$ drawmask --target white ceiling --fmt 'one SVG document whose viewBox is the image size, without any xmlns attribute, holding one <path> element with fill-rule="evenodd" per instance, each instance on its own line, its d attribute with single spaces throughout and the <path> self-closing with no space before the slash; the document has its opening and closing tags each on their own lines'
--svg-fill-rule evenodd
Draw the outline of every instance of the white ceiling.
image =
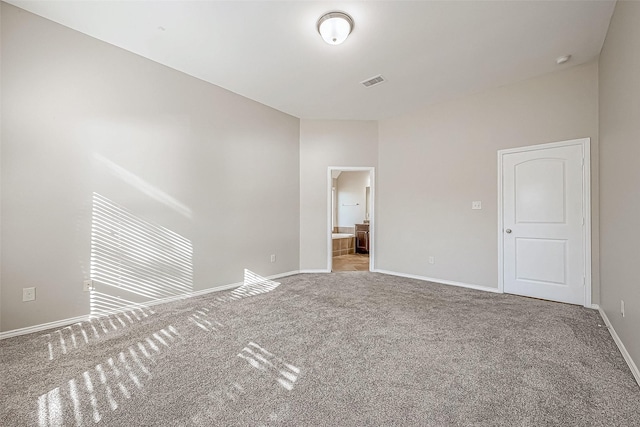
<svg viewBox="0 0 640 427">
<path fill-rule="evenodd" d="M 8 0 L 12 4 L 79 31 L 300 118 L 373 120 L 395 116 L 434 103 L 514 82 L 590 61 L 600 52 L 614 7 L 615 1 L 479 1 L 177 1 L 36 1 Z M 333 10 L 343 11 L 354 17 L 355 29 L 344 44 L 336 46 L 325 44 L 315 29 L 320 15 Z M 372 88 L 364 88 L 359 82 L 381 73 L 388 81 Z M 555 58 L 570 53 L 572 60 L 561 66 L 556 65 Z"/>
</svg>

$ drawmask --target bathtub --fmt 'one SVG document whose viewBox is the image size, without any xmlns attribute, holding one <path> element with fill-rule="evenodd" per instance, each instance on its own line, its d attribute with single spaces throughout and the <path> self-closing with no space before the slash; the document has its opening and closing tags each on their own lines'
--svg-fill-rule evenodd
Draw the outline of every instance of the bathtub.
<svg viewBox="0 0 640 427">
<path fill-rule="evenodd" d="M 332 255 L 337 256 L 351 254 L 355 254 L 355 238 L 354 234 L 348 233 L 332 233 Z"/>
<path fill-rule="evenodd" d="M 354 237 L 354 234 L 346 233 L 332 233 L 332 239 L 338 239 Z"/>
</svg>

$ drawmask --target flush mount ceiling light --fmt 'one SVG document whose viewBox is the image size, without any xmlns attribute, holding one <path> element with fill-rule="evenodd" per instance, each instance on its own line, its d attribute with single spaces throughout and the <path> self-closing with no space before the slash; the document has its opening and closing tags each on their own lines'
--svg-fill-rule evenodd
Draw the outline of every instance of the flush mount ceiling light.
<svg viewBox="0 0 640 427">
<path fill-rule="evenodd" d="M 337 45 L 344 42 L 353 29 L 354 23 L 352 18 L 348 15 L 342 12 L 329 12 L 321 17 L 318 21 L 317 26 L 318 32 L 326 43 L 333 45 Z"/>
</svg>

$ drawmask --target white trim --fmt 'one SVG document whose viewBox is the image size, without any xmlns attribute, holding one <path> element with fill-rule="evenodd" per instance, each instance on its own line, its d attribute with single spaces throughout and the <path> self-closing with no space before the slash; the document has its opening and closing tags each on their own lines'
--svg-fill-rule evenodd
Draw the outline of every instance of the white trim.
<svg viewBox="0 0 640 427">
<path fill-rule="evenodd" d="M 0 340 L 55 328 L 63 327 L 89 320 L 96 317 L 101 317 L 119 313 L 141 307 L 148 307 L 167 303 L 216 292 L 232 289 L 242 285 L 243 281 L 231 284 L 223 285 L 169 297 L 153 300 L 147 302 L 134 304 L 117 309 L 108 311 L 104 311 L 98 316 L 92 316 L 89 314 L 27 327 L 11 330 L 4 332 L 0 332 Z M 265 277 L 268 280 L 276 279 L 301 273 L 296 270 Z"/>
<path fill-rule="evenodd" d="M 0 340 L 22 335 L 28 334 L 54 328 L 67 326 L 71 324 L 79 323 L 85 321 L 89 319 L 89 315 L 84 315 L 71 318 L 55 321 L 37 325 L 12 330 L 4 332 L 0 332 Z"/>
<path fill-rule="evenodd" d="M 498 289 L 500 293 L 504 293 L 504 238 L 503 231 L 504 227 L 503 212 L 503 153 L 499 149 L 497 153 L 498 157 L 498 187 L 497 191 L 498 215 L 498 227 L 497 231 L 498 235 Z"/>
<path fill-rule="evenodd" d="M 227 290 L 235 288 L 242 285 L 244 282 L 238 282 L 236 283 L 228 284 L 202 290 L 194 291 L 187 293 L 179 295 L 156 299 L 147 302 L 136 304 L 142 306 L 151 306 L 168 303 L 193 297 L 198 296 L 204 295 L 209 293 Z M 115 311 L 117 312 L 123 311 L 119 309 Z"/>
<path fill-rule="evenodd" d="M 504 250 L 503 231 L 504 227 L 503 210 L 503 155 L 508 154 L 540 150 L 578 145 L 582 146 L 583 157 L 584 161 L 583 166 L 583 211 L 585 218 L 585 223 L 583 228 L 585 245 L 584 252 L 584 262 L 585 268 L 584 275 L 585 279 L 584 290 L 584 301 L 583 306 L 589 309 L 592 305 L 592 267 L 591 256 L 592 252 L 591 231 L 591 172 L 590 149 L 590 138 L 582 138 L 578 139 L 529 146 L 498 150 L 498 195 L 497 199 L 498 203 L 498 292 L 504 292 Z"/>
<path fill-rule="evenodd" d="M 640 387 L 640 370 L 631 357 L 623 343 L 616 332 L 612 324 L 603 309 L 594 304 L 597 308 L 608 329 L 618 348 L 629 367 L 635 379 Z"/>
<path fill-rule="evenodd" d="M 360 167 L 338 166 L 329 166 L 327 171 L 328 187 L 328 194 L 327 213 L 328 222 L 327 229 L 328 233 L 327 240 L 327 268 L 328 272 L 332 272 L 332 238 L 331 234 L 332 228 L 332 173 L 334 170 L 343 172 L 362 171 L 368 171 L 370 175 L 370 201 L 369 224 L 370 228 L 369 253 L 369 271 L 374 271 L 375 267 L 375 256 L 374 252 L 375 244 L 374 245 L 376 235 L 375 228 L 375 167 Z"/>
<path fill-rule="evenodd" d="M 300 274 L 300 271 L 298 270 L 293 270 L 291 271 L 274 275 L 266 277 L 266 279 L 270 280 L 277 279 L 294 275 L 299 274 Z"/>
<path fill-rule="evenodd" d="M 447 285 L 466 288 L 471 289 L 488 292 L 497 293 L 502 293 L 496 288 L 479 285 L 465 283 L 453 281 L 427 277 L 416 275 L 396 272 L 385 270 L 375 270 L 375 272 L 390 275 L 407 278 L 420 280 L 430 282 Z"/>
<path fill-rule="evenodd" d="M 592 304 L 592 232 L 592 220 L 591 216 L 592 212 L 591 189 L 591 157 L 590 153 L 591 149 L 590 138 L 587 138 L 583 148 L 583 153 L 584 157 L 583 164 L 583 172 L 586 185 L 583 189 L 584 194 L 585 236 L 585 302 L 584 306 L 587 307 Z"/>
<path fill-rule="evenodd" d="M 321 273 L 325 274 L 327 273 L 331 273 L 331 270 L 321 269 L 306 269 L 304 270 L 300 270 L 299 273 L 302 274 L 317 274 Z"/>
</svg>

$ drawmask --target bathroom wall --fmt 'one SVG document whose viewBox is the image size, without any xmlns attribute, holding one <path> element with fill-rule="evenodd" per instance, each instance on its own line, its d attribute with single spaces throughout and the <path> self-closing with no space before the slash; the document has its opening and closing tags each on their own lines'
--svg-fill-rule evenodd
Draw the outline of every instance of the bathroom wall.
<svg viewBox="0 0 640 427">
<path fill-rule="evenodd" d="M 337 179 L 337 223 L 338 227 L 349 227 L 353 229 L 356 223 L 362 224 L 366 217 L 366 188 L 370 182 L 370 176 L 369 172 L 361 171 L 343 171 Z M 356 230 L 351 230 L 352 233 Z"/>
</svg>

